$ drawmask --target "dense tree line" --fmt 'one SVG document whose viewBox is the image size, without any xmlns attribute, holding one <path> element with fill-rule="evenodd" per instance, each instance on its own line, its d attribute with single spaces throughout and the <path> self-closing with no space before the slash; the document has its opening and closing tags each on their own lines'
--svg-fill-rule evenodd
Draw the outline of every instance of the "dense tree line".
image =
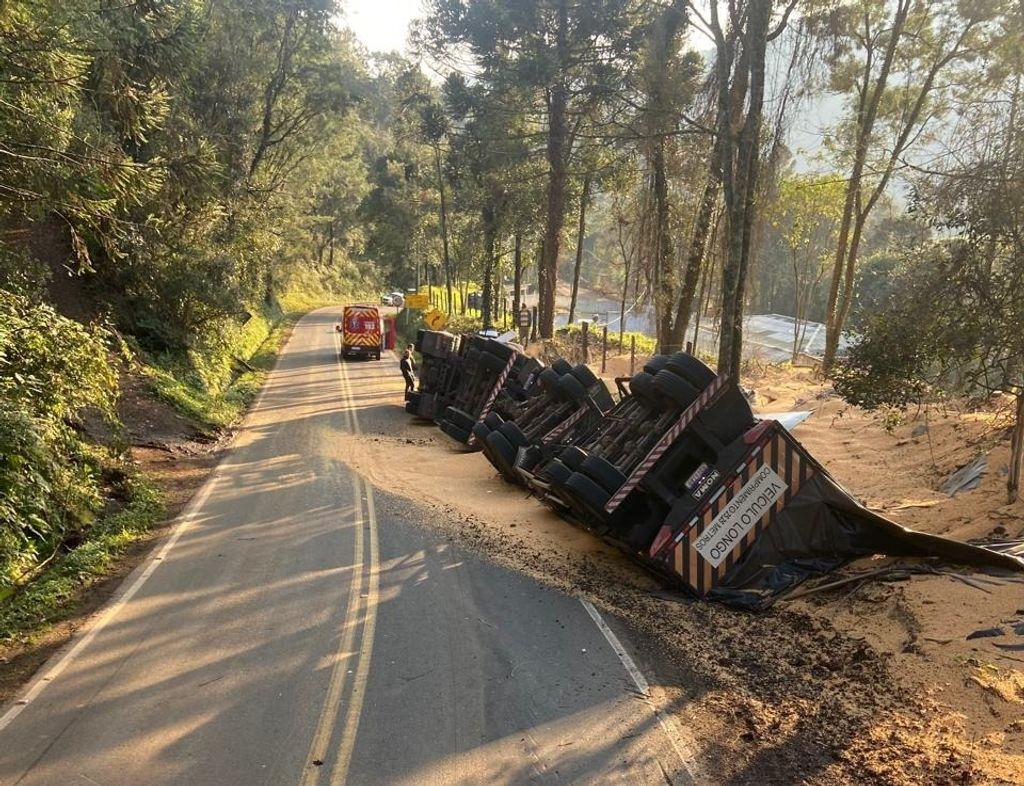
<svg viewBox="0 0 1024 786">
<path fill-rule="evenodd" d="M 400 278 L 424 241 L 419 214 L 430 207 L 419 167 L 421 146 L 397 123 L 410 66 L 366 54 L 338 22 L 338 8 L 329 0 L 10 0 L 0 4 L 0 598 L 30 570 L 80 541 L 125 483 L 118 442 L 99 448 L 89 436 L 106 419 L 116 434 L 117 358 L 140 353 L 201 389 L 223 385 L 239 337 L 293 287 L 325 300 L 374 288 L 385 278 Z"/>
</svg>

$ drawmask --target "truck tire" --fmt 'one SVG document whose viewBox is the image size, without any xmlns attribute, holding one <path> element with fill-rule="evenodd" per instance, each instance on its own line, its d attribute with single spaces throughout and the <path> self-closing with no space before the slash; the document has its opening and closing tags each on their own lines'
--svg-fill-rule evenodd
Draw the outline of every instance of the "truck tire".
<svg viewBox="0 0 1024 786">
<path fill-rule="evenodd" d="M 716 377 L 715 372 L 709 367 L 697 358 L 684 352 L 680 352 L 672 355 L 666 367 L 686 379 L 699 390 L 704 390 Z"/>
<path fill-rule="evenodd" d="M 669 361 L 669 357 L 662 355 L 655 355 L 650 358 L 644 366 L 642 370 L 653 376 L 658 372 L 665 368 Z"/>
<path fill-rule="evenodd" d="M 441 431 L 462 444 L 466 444 L 469 442 L 470 432 L 446 420 L 441 422 L 440 427 Z"/>
<path fill-rule="evenodd" d="M 461 410 L 454 407 L 449 407 L 445 413 L 445 419 L 462 430 L 469 433 L 475 424 L 477 420 Z"/>
<path fill-rule="evenodd" d="M 558 388 L 558 383 L 561 378 L 561 374 L 552 366 L 541 371 L 538 377 L 540 385 L 544 391 L 553 394 L 557 394 Z"/>
<path fill-rule="evenodd" d="M 573 367 L 571 373 L 584 387 L 588 389 L 598 384 L 599 381 L 595 374 L 584 364 L 579 364 Z"/>
<path fill-rule="evenodd" d="M 574 472 L 565 483 L 565 488 L 572 492 L 599 521 L 605 519 L 607 515 L 604 510 L 605 505 L 611 497 L 611 493 L 600 487 L 595 481 L 579 472 Z"/>
<path fill-rule="evenodd" d="M 499 432 L 491 432 L 485 440 L 490 455 L 497 465 L 496 469 L 508 478 L 516 478 L 514 464 L 516 456 L 516 448 Z"/>
<path fill-rule="evenodd" d="M 681 410 L 687 409 L 699 396 L 700 392 L 686 380 L 666 368 L 660 372 L 653 378 L 653 388 Z"/>
<path fill-rule="evenodd" d="M 581 403 L 586 400 L 588 395 L 586 389 L 573 374 L 568 374 L 561 377 L 559 381 L 559 391 L 566 400 Z"/>
<path fill-rule="evenodd" d="M 494 430 L 499 428 L 505 420 L 497 413 L 492 411 L 485 416 L 483 423 L 487 426 L 489 430 Z"/>
<path fill-rule="evenodd" d="M 610 493 L 614 493 L 626 483 L 627 478 L 618 468 L 599 456 L 591 455 L 584 460 L 577 471 L 597 482 L 600 486 Z"/>
<path fill-rule="evenodd" d="M 528 447 L 517 455 L 516 466 L 528 472 L 532 470 L 543 458 L 543 451 L 537 446 L 533 445 Z"/>
<path fill-rule="evenodd" d="M 498 432 L 502 434 L 514 448 L 529 446 L 531 442 L 516 423 L 510 421 L 506 421 L 499 427 Z"/>
<path fill-rule="evenodd" d="M 573 368 L 567 361 L 559 357 L 550 364 L 550 368 L 556 372 L 560 376 L 572 372 Z"/>
<path fill-rule="evenodd" d="M 482 444 L 493 431 L 484 423 L 475 423 L 471 431 L 472 435 Z"/>
<path fill-rule="evenodd" d="M 546 466 L 540 474 L 545 479 L 554 486 L 561 488 L 573 473 L 572 470 L 567 467 L 558 459 L 552 459 Z"/>
<path fill-rule="evenodd" d="M 561 452 L 558 457 L 559 461 L 571 470 L 575 471 L 579 468 L 589 455 L 585 450 L 576 446 L 570 446 Z"/>
<path fill-rule="evenodd" d="M 630 393 L 638 398 L 642 401 L 648 404 L 658 404 L 657 395 L 653 387 L 654 376 L 649 372 L 643 370 L 632 377 L 629 384 Z"/>
</svg>

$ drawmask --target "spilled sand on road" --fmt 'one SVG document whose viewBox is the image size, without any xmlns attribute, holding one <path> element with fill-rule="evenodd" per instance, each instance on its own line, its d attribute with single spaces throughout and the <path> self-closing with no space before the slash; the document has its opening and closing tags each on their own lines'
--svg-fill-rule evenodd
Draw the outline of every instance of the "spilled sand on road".
<svg viewBox="0 0 1024 786">
<path fill-rule="evenodd" d="M 388 408 L 374 430 L 340 439 L 345 461 L 379 487 L 423 504 L 433 512 L 425 523 L 497 562 L 573 594 L 583 595 L 628 624 L 657 677 L 659 700 L 670 705 L 685 727 L 700 730 L 696 739 L 704 760 L 716 762 L 712 781 L 740 783 L 805 782 L 820 783 L 1024 783 L 1024 653 L 1001 653 L 990 640 L 965 640 L 967 633 L 1024 615 L 1024 584 L 993 585 L 980 589 L 943 576 L 914 576 L 898 583 L 869 583 L 782 604 L 759 616 L 677 596 L 600 540 L 568 524 L 517 487 L 502 482 L 481 454 L 465 452 L 431 425 L 413 422 L 402 410 L 400 392 L 389 383 L 363 405 Z M 758 390 L 760 410 L 812 409 L 815 413 L 795 434 L 854 495 L 907 526 L 963 539 L 991 536 L 1020 537 L 1024 531 L 1024 505 L 1006 505 L 999 472 L 1007 452 L 997 405 L 971 415 L 930 410 L 925 434 L 918 427 L 924 420 L 896 424 L 843 403 L 807 370 L 767 368 L 744 382 Z M 940 478 L 982 452 L 988 454 L 990 470 L 976 490 L 949 499 L 935 490 Z M 862 559 L 852 570 L 875 566 Z"/>
</svg>

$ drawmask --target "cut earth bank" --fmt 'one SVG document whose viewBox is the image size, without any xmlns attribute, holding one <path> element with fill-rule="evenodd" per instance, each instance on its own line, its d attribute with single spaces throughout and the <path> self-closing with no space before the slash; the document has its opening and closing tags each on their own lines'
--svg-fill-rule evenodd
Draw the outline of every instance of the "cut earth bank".
<svg viewBox="0 0 1024 786">
<path fill-rule="evenodd" d="M 412 421 L 403 411 L 400 380 L 382 377 L 360 390 L 362 435 L 341 437 L 348 464 L 381 488 L 414 499 L 433 511 L 424 523 L 495 561 L 591 601 L 627 627 L 655 688 L 653 698 L 690 730 L 711 783 L 945 783 L 1024 784 L 1024 652 L 1004 648 L 1024 643 L 1013 623 L 1024 623 L 1024 584 L 981 577 L 964 582 L 945 575 L 903 575 L 900 581 L 854 583 L 779 604 L 756 616 L 668 591 L 612 548 L 568 524 L 519 489 L 502 482 L 482 455 L 457 451 L 458 446 L 430 424 Z M 771 367 L 743 381 L 757 391 L 760 411 L 814 410 L 794 434 L 831 473 L 867 505 L 910 527 L 959 539 L 1024 536 L 1024 504 L 1007 505 L 1001 468 L 1009 458 L 1004 425 L 995 409 L 970 414 L 930 411 L 903 425 L 847 405 L 808 371 Z M 942 477 L 985 452 L 990 470 L 978 488 L 951 498 L 935 490 Z M 890 561 L 861 560 L 843 573 L 873 569 Z M 1008 635 L 968 639 L 973 632 L 1000 627 Z"/>
</svg>

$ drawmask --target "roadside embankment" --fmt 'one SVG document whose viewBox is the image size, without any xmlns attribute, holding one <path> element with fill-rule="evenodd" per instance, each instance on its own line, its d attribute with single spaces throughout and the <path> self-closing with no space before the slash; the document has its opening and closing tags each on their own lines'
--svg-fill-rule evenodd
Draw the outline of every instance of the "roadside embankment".
<svg viewBox="0 0 1024 786">
<path fill-rule="evenodd" d="M 133 346 L 132 341 L 99 328 L 86 328 L 45 308 L 30 310 L 41 343 L 47 333 L 56 345 L 40 344 L 37 361 L 26 360 L 24 333 L 16 348 L 12 337 L 5 346 L 7 358 L 21 357 L 21 365 L 33 367 L 39 386 L 54 388 L 60 378 L 84 388 L 61 361 L 60 341 L 66 338 L 95 349 L 89 366 L 72 354 L 66 358 L 93 379 L 101 375 L 108 381 L 101 397 L 71 399 L 68 410 L 59 412 L 71 425 L 52 446 L 39 442 L 35 453 L 28 456 L 15 488 L 24 489 L 36 466 L 58 501 L 74 494 L 87 502 L 64 511 L 53 507 L 34 513 L 22 504 L 10 517 L 39 515 L 38 537 L 22 537 L 20 552 L 5 544 L 6 580 L 0 587 L 0 701 L 4 700 L 110 596 L 121 581 L 142 559 L 218 463 L 235 426 L 256 396 L 298 316 L 324 304 L 322 297 L 292 292 L 226 332 L 222 343 L 177 356 L 154 357 Z M 25 369 L 7 364 L 0 372 L 19 375 L 26 390 Z M 58 465 L 58 446 L 63 446 L 68 460 Z M 4 503 L 17 503 L 20 497 L 5 492 Z M 15 531 L 4 519 L 4 536 Z M 30 464 L 47 456 L 50 465 Z M 41 423 L 35 415 L 28 422 Z"/>
</svg>

